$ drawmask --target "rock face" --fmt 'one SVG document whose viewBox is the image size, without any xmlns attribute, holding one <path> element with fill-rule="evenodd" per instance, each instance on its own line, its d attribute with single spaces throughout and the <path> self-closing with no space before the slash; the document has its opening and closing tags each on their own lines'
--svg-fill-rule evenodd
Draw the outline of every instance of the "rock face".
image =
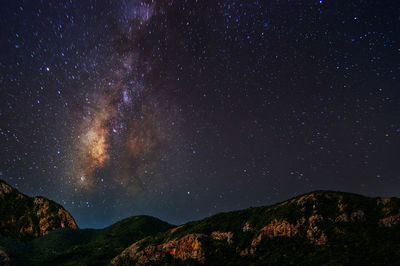
<svg viewBox="0 0 400 266">
<path fill-rule="evenodd" d="M 30 240 L 47 234 L 51 231 L 58 228 L 78 228 L 76 223 L 72 216 L 60 205 L 52 201 L 42 197 L 29 197 L 21 193 L 3 181 L 0 180 L 0 235 L 21 240 Z"/>
<path fill-rule="evenodd" d="M 298 221 L 294 225 L 285 220 L 281 220 L 279 221 L 276 219 L 266 226 L 261 229 L 259 235 L 251 242 L 251 246 L 250 253 L 254 254 L 257 247 L 265 238 L 284 237 L 292 237 L 296 236 L 305 237 L 312 243 L 319 245 L 326 244 L 327 238 L 325 234 L 318 226 L 323 223 L 323 217 L 320 215 L 312 215 L 307 220 L 303 217 Z"/>
<path fill-rule="evenodd" d="M 137 265 L 145 265 L 155 263 L 163 259 L 169 255 L 176 259 L 184 260 L 191 259 L 195 260 L 199 262 L 204 263 L 205 259 L 204 252 L 202 248 L 201 239 L 206 237 L 206 235 L 200 234 L 190 234 L 185 236 L 178 240 L 172 240 L 162 244 L 158 245 L 152 245 L 147 247 L 143 250 L 139 251 L 140 244 L 143 243 L 140 241 L 135 243 L 124 251 L 110 263 L 113 265 L 116 265 L 128 260 L 135 260 Z"/>
<path fill-rule="evenodd" d="M 0 250 L 0 265 L 6 266 L 10 265 L 10 259 L 8 255 L 9 254 L 7 254 L 2 250 Z"/>
<path fill-rule="evenodd" d="M 394 199 L 370 198 L 347 193 L 324 191 L 318 191 L 294 198 L 274 206 L 260 207 L 234 212 L 218 214 L 200 221 L 182 225 L 158 236 L 145 238 L 133 244 L 112 260 L 111 265 L 153 265 L 208 264 L 217 265 L 224 264 L 245 265 L 250 264 L 259 265 L 300 264 L 304 263 L 303 257 L 308 257 L 315 264 L 325 264 L 324 258 L 331 255 L 331 264 L 342 264 L 339 258 L 348 254 L 353 254 L 357 247 L 368 242 L 382 244 L 384 252 L 398 254 L 398 250 L 388 251 L 388 246 L 395 248 L 397 244 L 391 246 L 385 242 L 392 233 L 384 230 L 395 230 L 400 229 L 400 199 Z M 377 249 L 374 243 L 365 254 L 358 254 L 361 260 L 368 262 L 368 256 L 373 256 Z M 322 254 L 320 263 L 314 262 L 316 252 Z M 336 245 L 335 252 L 323 251 Z M 382 241 L 376 240 L 378 230 L 382 236 Z M 393 235 L 394 242 L 400 244 L 397 236 Z M 355 250 L 343 250 L 353 246 Z M 348 257 L 342 261 L 348 261 Z M 293 259 L 298 256 L 298 260 Z"/>
<path fill-rule="evenodd" d="M 211 235 L 212 239 L 216 240 L 225 241 L 230 245 L 231 244 L 232 244 L 233 233 L 231 232 L 222 232 L 214 231 L 216 232 L 212 232 Z"/>
<path fill-rule="evenodd" d="M 206 257 L 205 249 L 201 246 L 205 243 L 213 240 L 225 242 L 230 246 L 233 233 L 229 232 L 213 232 L 209 235 L 203 234 L 189 234 L 177 239 L 170 240 L 158 245 L 150 245 L 143 249 L 141 247 L 146 239 L 140 241 L 135 243 L 125 250 L 118 256 L 112 260 L 111 265 L 122 265 L 129 264 L 132 260 L 138 265 L 150 265 L 159 263 L 169 257 L 170 258 L 183 261 L 190 259 L 195 261 L 198 263 L 204 263 Z M 174 232 L 174 229 L 170 230 Z"/>
<path fill-rule="evenodd" d="M 391 227 L 400 223 L 400 214 L 396 214 L 398 215 L 393 215 L 379 220 L 381 225 L 385 226 L 386 227 Z"/>
</svg>

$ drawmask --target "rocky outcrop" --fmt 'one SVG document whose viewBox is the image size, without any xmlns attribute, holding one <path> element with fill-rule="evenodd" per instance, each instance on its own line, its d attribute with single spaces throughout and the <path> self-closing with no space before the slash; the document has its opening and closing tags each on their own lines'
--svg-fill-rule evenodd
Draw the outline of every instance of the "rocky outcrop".
<svg viewBox="0 0 400 266">
<path fill-rule="evenodd" d="M 2 250 L 0 250 L 0 265 L 5 266 L 9 266 L 10 264 L 10 259 L 7 253 Z"/>
<path fill-rule="evenodd" d="M 298 223 L 295 225 L 291 224 L 285 220 L 279 221 L 276 219 L 273 221 L 268 225 L 264 227 L 259 231 L 261 231 L 257 237 L 252 241 L 251 246 L 254 247 L 260 244 L 261 241 L 266 237 L 270 238 L 275 237 L 280 237 L 284 236 L 287 237 L 291 237 L 299 234 L 299 230 L 302 225 Z"/>
<path fill-rule="evenodd" d="M 146 240 L 145 239 L 135 243 L 126 249 L 118 256 L 112 260 L 111 265 L 131 265 L 126 262 L 134 262 L 138 265 L 149 265 L 156 264 L 163 260 L 169 256 L 175 259 L 184 261 L 190 259 L 194 260 L 200 263 L 205 263 L 206 254 L 203 246 L 203 242 L 213 240 L 223 242 L 230 246 L 233 242 L 233 232 L 225 232 L 213 231 L 210 235 L 204 234 L 189 234 L 177 239 L 170 240 L 158 245 L 150 245 L 143 249 L 140 248 Z M 169 231 L 175 232 L 177 229 Z"/>
<path fill-rule="evenodd" d="M 79 228 L 71 215 L 60 205 L 43 197 L 37 197 L 31 198 L 21 193 L 4 182 L 0 180 L 0 235 L 21 240 L 29 240 L 48 234 L 49 232 L 58 228 Z"/>
<path fill-rule="evenodd" d="M 348 215 L 345 213 L 343 213 L 341 214 L 335 218 L 335 222 L 337 223 L 342 222 L 348 222 L 349 220 Z"/>
<path fill-rule="evenodd" d="M 214 231 L 216 232 L 212 232 L 211 235 L 212 239 L 221 241 L 225 241 L 229 244 L 228 245 L 232 244 L 233 233 L 231 232 L 224 232 Z"/>
<path fill-rule="evenodd" d="M 178 226 L 170 230 L 170 232 L 171 234 L 183 227 L 182 225 L 180 226 Z"/>
<path fill-rule="evenodd" d="M 58 211 L 58 215 L 60 218 L 60 224 L 61 228 L 78 228 L 78 227 L 73 217 L 65 209 L 61 208 Z"/>
<path fill-rule="evenodd" d="M 327 237 L 323 231 L 319 228 L 320 224 L 322 224 L 324 220 L 324 217 L 320 215 L 314 215 L 310 217 L 309 216 L 308 223 L 307 234 L 307 238 L 312 242 L 318 245 L 321 245 L 326 243 L 327 241 Z"/>
<path fill-rule="evenodd" d="M 386 227 L 391 227 L 395 225 L 400 224 L 400 212 L 399 214 L 390 216 L 385 218 L 380 219 L 379 222 L 382 225 Z"/>
<path fill-rule="evenodd" d="M 364 220 L 364 215 L 365 217 L 364 211 L 360 210 L 358 210 L 356 211 L 351 213 L 350 217 L 351 221 L 355 222 L 356 221 Z"/>
<path fill-rule="evenodd" d="M 307 203 L 310 202 L 315 202 L 317 200 L 314 194 L 307 194 L 309 195 L 305 195 L 300 197 L 296 200 L 298 205 L 303 206 Z"/>
<path fill-rule="evenodd" d="M 323 217 L 320 215 L 314 215 L 309 217 L 307 223 L 305 217 L 302 217 L 296 224 L 292 224 L 285 220 L 281 220 L 279 221 L 276 219 L 266 226 L 261 229 L 258 235 L 251 243 L 251 253 L 254 253 L 255 248 L 267 237 L 269 238 L 278 237 L 306 236 L 311 242 L 319 245 L 326 244 L 327 238 L 324 232 L 319 228 L 319 224 L 323 222 Z"/>
<path fill-rule="evenodd" d="M 242 230 L 243 232 L 247 232 L 252 230 L 252 228 L 249 222 L 247 221 L 243 227 Z"/>
<path fill-rule="evenodd" d="M 10 194 L 12 191 L 13 190 L 11 186 L 10 186 L 4 182 L 3 183 L 0 179 L 0 198 L 3 198 L 4 200 L 5 195 Z"/>
<path fill-rule="evenodd" d="M 179 240 L 173 240 L 163 245 L 161 245 L 163 250 L 166 250 L 169 254 L 178 259 L 185 260 L 190 258 L 204 263 L 205 258 L 204 255 L 204 251 L 202 250 L 201 243 L 200 239 L 205 236 L 202 234 L 190 234 L 185 236 Z"/>
<path fill-rule="evenodd" d="M 172 240 L 162 244 L 158 245 L 151 245 L 147 247 L 143 250 L 139 251 L 139 248 L 142 243 L 142 241 L 137 242 L 132 245 L 126 249 L 118 256 L 111 261 L 111 265 L 125 265 L 125 261 L 135 261 L 137 265 L 150 265 L 158 262 L 168 256 L 172 256 L 174 259 L 178 259 L 183 260 L 192 259 L 202 263 L 204 263 L 205 259 L 205 255 L 202 246 L 201 239 L 207 236 L 203 234 L 190 234 L 183 237 L 178 240 Z"/>
</svg>

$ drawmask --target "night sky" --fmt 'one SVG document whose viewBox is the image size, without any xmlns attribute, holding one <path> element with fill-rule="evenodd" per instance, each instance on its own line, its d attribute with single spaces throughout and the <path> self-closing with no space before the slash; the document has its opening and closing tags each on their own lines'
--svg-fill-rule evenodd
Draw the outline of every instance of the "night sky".
<svg viewBox="0 0 400 266">
<path fill-rule="evenodd" d="M 272 1 L 194 0 L 142 1 L 138 0 L 70 1 L 1 1 L 0 11 L 0 178 L 29 195 L 42 195 L 60 203 L 74 216 L 80 227 L 103 227 L 128 216 L 146 214 L 177 224 L 206 217 L 218 212 L 276 203 L 296 195 L 319 189 L 340 190 L 371 196 L 400 196 L 400 10 L 397 0 L 342 0 L 276 0 Z"/>
</svg>

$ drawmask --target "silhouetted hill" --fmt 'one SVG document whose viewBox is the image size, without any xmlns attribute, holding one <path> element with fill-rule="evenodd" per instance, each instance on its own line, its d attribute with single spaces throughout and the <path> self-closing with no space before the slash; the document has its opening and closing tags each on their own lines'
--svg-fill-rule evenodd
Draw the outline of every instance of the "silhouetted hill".
<svg viewBox="0 0 400 266">
<path fill-rule="evenodd" d="M 156 233 L 168 230 L 174 226 L 155 218 L 148 216 L 135 216 L 118 222 L 104 229 L 59 229 L 52 232 L 45 236 L 29 242 L 21 242 L 10 239 L 0 238 L 0 250 L 4 250 L 14 264 L 33 265 L 105 265 L 114 257 L 120 253 L 133 242 Z"/>
</svg>

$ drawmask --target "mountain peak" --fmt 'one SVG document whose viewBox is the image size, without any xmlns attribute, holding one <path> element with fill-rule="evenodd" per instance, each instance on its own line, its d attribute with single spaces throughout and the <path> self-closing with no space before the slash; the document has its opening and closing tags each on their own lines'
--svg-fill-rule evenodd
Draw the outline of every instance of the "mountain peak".
<svg viewBox="0 0 400 266">
<path fill-rule="evenodd" d="M 5 182 L 1 180 L 0 181 L 0 198 L 5 197 L 3 196 L 12 192 L 13 188 Z"/>
<path fill-rule="evenodd" d="M 58 228 L 78 228 L 78 227 L 73 217 L 60 205 L 46 198 L 40 196 L 34 197 L 30 197 L 20 192 L 9 185 L 0 179 L 0 235 L 21 240 L 29 240 L 48 234 L 49 232 Z"/>
</svg>

